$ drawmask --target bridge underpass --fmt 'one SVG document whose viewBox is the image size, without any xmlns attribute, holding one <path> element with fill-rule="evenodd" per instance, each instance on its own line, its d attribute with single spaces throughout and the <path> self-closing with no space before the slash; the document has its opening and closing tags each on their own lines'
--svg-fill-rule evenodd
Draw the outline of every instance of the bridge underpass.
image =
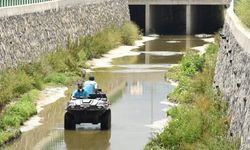
<svg viewBox="0 0 250 150">
<path fill-rule="evenodd" d="M 151 33 L 162 34 L 186 34 L 209 33 L 213 33 L 219 29 L 223 26 L 224 18 L 224 9 L 228 2 L 227 0 L 129 0 L 129 8 L 130 12 L 131 20 L 138 24 L 141 29 L 146 35 Z"/>
</svg>

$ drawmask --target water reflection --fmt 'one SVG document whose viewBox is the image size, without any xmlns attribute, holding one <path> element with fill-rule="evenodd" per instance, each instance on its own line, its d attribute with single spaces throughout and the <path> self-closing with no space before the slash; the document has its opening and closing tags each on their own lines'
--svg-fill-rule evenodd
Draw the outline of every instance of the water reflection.
<svg viewBox="0 0 250 150">
<path fill-rule="evenodd" d="M 199 38 L 192 36 L 161 36 L 160 38 L 155 40 L 146 42 L 145 45 L 135 50 L 136 51 L 141 52 L 141 54 L 136 56 L 127 56 L 120 58 L 114 59 L 112 63 L 112 64 L 124 67 L 125 65 L 132 64 L 176 64 L 180 61 L 182 57 L 184 52 L 188 49 L 193 48 L 191 47 L 201 46 L 205 44 L 205 42 Z"/>
<path fill-rule="evenodd" d="M 142 95 L 143 93 L 143 88 L 142 84 L 138 81 L 135 82 L 134 81 L 130 87 L 130 94 L 136 96 Z"/>
<path fill-rule="evenodd" d="M 204 41 L 197 37 L 191 36 L 183 36 L 176 35 L 172 36 L 162 36 L 158 39 L 151 41 L 146 42 L 145 45 L 137 49 L 137 51 L 162 51 L 183 52 L 192 47 L 205 45 L 204 44 L 206 43 Z M 174 41 L 176 42 L 173 42 Z"/>
<path fill-rule="evenodd" d="M 119 65 L 124 64 L 122 65 L 131 64 L 177 64 L 181 59 L 183 55 L 184 54 L 174 54 L 169 56 L 153 55 L 149 53 L 143 53 L 137 56 L 126 56 L 121 58 L 117 58 L 113 60 L 113 64 L 115 65 Z"/>
<path fill-rule="evenodd" d="M 111 131 L 90 130 L 89 131 L 79 130 L 78 130 L 76 131 L 64 131 L 64 141 L 66 145 L 66 149 L 69 150 L 104 150 L 109 149 L 110 143 L 109 141 L 111 136 Z"/>
</svg>

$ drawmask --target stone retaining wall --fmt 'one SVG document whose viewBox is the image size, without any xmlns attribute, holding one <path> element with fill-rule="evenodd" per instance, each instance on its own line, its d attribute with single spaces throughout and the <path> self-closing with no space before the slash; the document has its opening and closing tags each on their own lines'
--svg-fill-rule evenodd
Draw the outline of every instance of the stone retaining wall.
<svg viewBox="0 0 250 150">
<path fill-rule="evenodd" d="M 14 67 L 23 62 L 29 62 L 38 57 L 44 53 L 54 51 L 58 44 L 64 46 L 66 45 L 68 38 L 75 39 L 83 35 L 92 34 L 111 24 L 120 25 L 125 21 L 130 20 L 129 13 L 128 4 L 127 0 L 74 0 L 55 0 L 55 1 L 29 5 L 5 8 L 0 8 L 0 70 L 8 66 Z"/>
<path fill-rule="evenodd" d="M 241 144 L 240 150 L 250 150 L 250 38 L 250 34 L 249 30 L 242 25 L 239 20 L 233 12 L 231 7 L 227 12 L 226 16 L 225 23 L 222 33 L 222 39 L 220 45 L 220 49 L 217 60 L 215 75 L 215 80 L 214 85 L 224 94 L 226 99 L 229 103 L 229 112 L 231 119 L 228 135 L 232 137 L 240 138 Z"/>
</svg>

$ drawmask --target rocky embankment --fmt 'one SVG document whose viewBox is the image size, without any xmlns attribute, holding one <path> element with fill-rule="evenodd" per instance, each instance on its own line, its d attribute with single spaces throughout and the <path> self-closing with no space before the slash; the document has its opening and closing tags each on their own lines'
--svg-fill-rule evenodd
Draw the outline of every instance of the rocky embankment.
<svg viewBox="0 0 250 150">
<path fill-rule="evenodd" d="M 239 138 L 241 143 L 241 150 L 250 150 L 250 86 L 250 50 L 250 34 L 249 29 L 246 29 L 240 22 L 232 10 L 228 9 L 226 16 L 225 24 L 221 35 L 222 39 L 220 45 L 220 49 L 217 60 L 214 83 L 215 87 L 219 89 L 224 95 L 229 104 L 229 113 L 231 118 L 230 127 L 228 132 L 229 136 Z"/>
<path fill-rule="evenodd" d="M 89 3 L 85 1 L 74 0 L 67 4 L 70 1 L 59 0 L 61 1 L 54 1 L 50 2 L 10 8 L 0 8 L 0 60 L 0 69 L 7 67 L 15 67 L 19 64 L 25 62 L 29 62 L 39 57 L 41 54 L 54 51 L 60 45 L 64 48 L 67 44 L 69 38 L 74 40 L 84 35 L 95 33 L 110 25 L 121 25 L 130 18 L 129 15 L 128 5 L 126 0 L 102 0 L 104 1 L 94 0 Z M 4 16 L 1 14 L 6 14 L 6 11 L 15 12 L 20 12 L 23 10 L 27 11 L 30 10 L 34 10 L 34 12 L 13 15 L 11 16 Z"/>
</svg>

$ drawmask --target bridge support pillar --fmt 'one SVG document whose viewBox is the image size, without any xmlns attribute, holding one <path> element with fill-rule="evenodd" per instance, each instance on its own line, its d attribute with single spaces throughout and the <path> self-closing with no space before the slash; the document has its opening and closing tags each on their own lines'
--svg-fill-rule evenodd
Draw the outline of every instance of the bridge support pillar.
<svg viewBox="0 0 250 150">
<path fill-rule="evenodd" d="M 191 11 L 191 5 L 189 4 L 187 5 L 186 6 L 186 34 L 189 35 L 192 33 L 192 27 L 191 20 L 192 22 L 191 18 L 192 20 Z"/>
<path fill-rule="evenodd" d="M 150 9 L 150 5 L 148 4 L 146 4 L 145 7 L 145 35 L 148 35 L 150 33 L 151 23 Z"/>
</svg>

